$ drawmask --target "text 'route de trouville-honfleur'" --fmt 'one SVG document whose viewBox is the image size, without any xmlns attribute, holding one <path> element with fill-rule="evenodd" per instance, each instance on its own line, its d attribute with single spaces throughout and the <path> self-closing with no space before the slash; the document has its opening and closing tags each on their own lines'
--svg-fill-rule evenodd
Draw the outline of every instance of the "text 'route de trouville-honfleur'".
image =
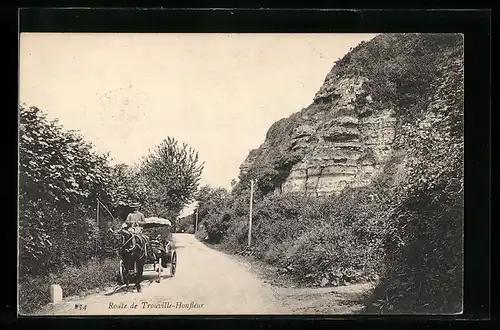
<svg viewBox="0 0 500 330">
<path fill-rule="evenodd" d="M 186 309 L 194 309 L 203 308 L 204 304 L 203 303 L 199 304 L 194 302 L 186 303 L 179 301 L 174 303 L 172 302 L 165 301 L 160 303 L 154 303 L 142 302 L 139 304 L 135 303 L 129 304 L 121 302 L 117 304 L 112 302 L 109 303 L 108 309 L 121 309 L 130 308 L 135 309 L 139 308 L 146 309 L 165 309 L 169 308 Z"/>
</svg>

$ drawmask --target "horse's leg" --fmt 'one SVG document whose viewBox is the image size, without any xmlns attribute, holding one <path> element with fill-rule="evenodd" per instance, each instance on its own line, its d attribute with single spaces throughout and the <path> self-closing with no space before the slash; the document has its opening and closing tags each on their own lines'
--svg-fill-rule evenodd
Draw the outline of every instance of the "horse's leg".
<svg viewBox="0 0 500 330">
<path fill-rule="evenodd" d="M 124 280 L 125 288 L 128 293 L 129 290 L 129 285 L 130 281 L 129 270 L 131 265 L 130 263 L 130 259 L 126 259 L 128 260 L 125 263 L 125 267 Z"/>
<path fill-rule="evenodd" d="M 136 281 L 136 288 L 139 293 L 141 290 L 141 284 L 143 273 L 144 266 L 145 264 L 145 260 L 143 259 L 141 259 L 136 261 L 137 268 Z"/>
</svg>

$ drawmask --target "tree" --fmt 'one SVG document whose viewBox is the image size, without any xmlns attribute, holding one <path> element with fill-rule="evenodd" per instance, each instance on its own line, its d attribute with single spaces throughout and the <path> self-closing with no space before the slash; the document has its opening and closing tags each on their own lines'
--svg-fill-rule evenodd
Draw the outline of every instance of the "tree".
<svg viewBox="0 0 500 330">
<path fill-rule="evenodd" d="M 174 138 L 169 137 L 151 151 L 143 160 L 140 166 L 139 175 L 146 181 L 151 194 L 150 199 L 146 202 L 148 207 L 159 216 L 176 217 L 185 205 L 193 201 L 203 169 L 204 163 L 199 164 L 199 160 L 198 153 L 184 142 L 181 146 Z"/>
<path fill-rule="evenodd" d="M 204 217 L 205 219 L 209 213 L 213 211 L 221 211 L 223 208 L 228 207 L 229 198 L 230 194 L 225 188 L 216 187 L 218 188 L 213 188 L 207 185 L 200 188 L 196 195 L 196 199 L 198 202 L 198 212 L 199 222 L 203 221 Z"/>
<path fill-rule="evenodd" d="M 119 164 L 111 167 L 111 181 L 109 184 L 108 192 L 110 198 L 108 203 L 113 209 L 113 213 L 122 220 L 124 220 L 130 211 L 129 203 L 134 202 L 146 203 L 149 199 L 149 192 L 147 182 L 140 174 L 137 168 L 131 167 L 125 164 Z"/>
<path fill-rule="evenodd" d="M 109 179 L 108 155 L 97 155 L 92 149 L 92 144 L 84 141 L 83 137 L 75 132 L 65 132 L 57 125 L 57 121 L 48 121 L 45 114 L 36 107 L 20 108 L 20 125 L 19 129 L 20 141 L 20 181 L 22 196 L 29 199 L 51 198 L 60 207 L 70 207 L 75 204 L 82 204 L 95 200 L 95 196 L 106 195 L 105 188 Z"/>
<path fill-rule="evenodd" d="M 111 179 L 107 155 L 99 155 L 92 150 L 93 146 L 75 132 L 66 132 L 54 121 L 49 121 L 44 113 L 37 107 L 19 107 L 19 152 L 20 156 L 19 167 L 19 208 L 20 274 L 45 272 L 60 268 L 65 264 L 73 264 L 77 261 L 82 261 L 91 254 L 87 247 L 92 247 L 93 233 L 91 224 L 86 220 L 93 218 L 96 197 L 108 199 L 107 187 Z"/>
</svg>

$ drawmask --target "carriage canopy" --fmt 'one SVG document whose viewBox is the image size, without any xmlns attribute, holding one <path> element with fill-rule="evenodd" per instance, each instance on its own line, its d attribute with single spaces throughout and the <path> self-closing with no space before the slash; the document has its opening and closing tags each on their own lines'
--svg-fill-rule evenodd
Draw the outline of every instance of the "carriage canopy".
<svg viewBox="0 0 500 330">
<path fill-rule="evenodd" d="M 169 220 L 163 218 L 155 217 L 148 217 L 150 218 L 145 218 L 145 222 L 142 226 L 144 227 L 142 228 L 147 228 L 164 227 L 168 227 L 172 226 L 172 222 Z"/>
</svg>

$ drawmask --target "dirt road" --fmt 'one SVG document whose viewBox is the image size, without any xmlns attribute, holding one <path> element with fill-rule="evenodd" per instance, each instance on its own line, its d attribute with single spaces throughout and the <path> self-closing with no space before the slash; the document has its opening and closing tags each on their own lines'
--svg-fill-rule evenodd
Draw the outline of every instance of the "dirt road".
<svg viewBox="0 0 500 330">
<path fill-rule="evenodd" d="M 132 290 L 132 285 L 129 292 L 119 291 L 115 292 L 111 289 L 107 292 L 91 295 L 81 299 L 65 300 L 61 303 L 53 306 L 48 306 L 39 313 L 44 315 L 164 315 L 209 314 L 213 315 L 234 314 L 278 314 L 283 312 L 270 285 L 264 282 L 251 273 L 247 267 L 229 256 L 205 246 L 192 235 L 186 234 L 174 234 L 177 249 L 178 259 L 177 271 L 175 277 L 170 277 L 168 268 L 161 283 L 155 282 L 156 272 L 145 270 L 141 293 Z"/>
</svg>

